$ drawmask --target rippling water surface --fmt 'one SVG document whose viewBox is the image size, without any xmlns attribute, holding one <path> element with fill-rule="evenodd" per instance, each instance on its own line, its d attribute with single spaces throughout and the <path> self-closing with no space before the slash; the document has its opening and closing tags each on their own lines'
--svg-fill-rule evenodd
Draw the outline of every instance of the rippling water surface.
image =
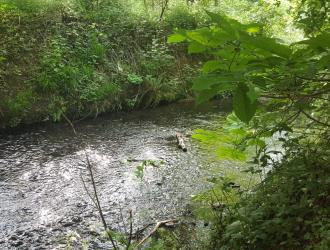
<svg viewBox="0 0 330 250">
<path fill-rule="evenodd" d="M 202 167 L 208 155 L 200 150 L 197 144 L 192 142 L 189 136 L 192 130 L 199 127 L 210 127 L 224 116 L 225 104 L 211 104 L 205 107 L 196 108 L 191 103 L 182 103 L 156 108 L 157 109 L 110 115 L 82 122 L 75 127 L 79 136 L 74 136 L 70 128 L 64 124 L 31 129 L 12 135 L 3 135 L 0 139 L 0 249 L 64 249 L 66 236 L 75 231 L 82 237 L 89 237 L 101 230 L 98 215 L 84 187 L 82 179 L 86 181 L 86 187 L 90 187 L 88 173 L 86 169 L 86 151 L 94 168 L 96 183 L 108 224 L 113 228 L 123 230 L 122 215 L 126 220 L 129 208 L 133 210 L 135 228 L 151 222 L 179 216 L 183 213 L 190 196 L 198 192 L 204 185 L 206 170 Z M 157 166 L 147 166 L 143 180 L 139 180 L 133 173 L 142 160 L 154 160 Z M 177 148 L 175 138 L 176 131 L 188 136 L 186 137 L 188 152 L 182 152 Z M 101 248 L 103 243 L 95 240 L 91 246 L 95 248 Z"/>
</svg>

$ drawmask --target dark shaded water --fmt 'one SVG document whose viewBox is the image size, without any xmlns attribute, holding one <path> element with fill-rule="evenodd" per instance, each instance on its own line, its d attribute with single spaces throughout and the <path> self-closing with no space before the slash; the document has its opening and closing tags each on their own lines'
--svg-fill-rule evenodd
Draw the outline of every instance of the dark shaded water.
<svg viewBox="0 0 330 250">
<path fill-rule="evenodd" d="M 210 127 L 223 116 L 220 110 L 226 110 L 225 104 L 211 104 L 205 107 L 196 108 L 191 103 L 182 103 L 149 110 L 107 116 L 83 122 L 77 125 L 78 136 L 74 136 L 70 128 L 65 125 L 55 125 L 46 128 L 32 129 L 25 133 L 3 136 L 0 140 L 0 249 L 63 249 L 68 235 L 74 235 L 78 238 L 90 237 L 102 230 L 98 214 L 84 188 L 81 177 L 88 181 L 86 166 L 85 152 L 87 152 L 94 167 L 97 186 L 108 224 L 113 228 L 123 230 L 121 212 L 126 219 L 129 209 L 133 210 L 135 228 L 151 222 L 178 217 L 183 213 L 191 195 L 197 193 L 204 185 L 206 171 L 201 167 L 207 157 L 187 135 L 188 152 L 184 153 L 176 148 L 175 133 L 191 134 L 192 129 L 200 127 Z M 140 164 L 140 160 L 155 160 L 157 166 L 147 166 L 143 182 L 134 175 L 135 167 Z M 104 244 L 96 239 L 91 244 L 91 248 L 101 248 Z M 135 161 L 126 161 L 133 158 Z"/>
</svg>

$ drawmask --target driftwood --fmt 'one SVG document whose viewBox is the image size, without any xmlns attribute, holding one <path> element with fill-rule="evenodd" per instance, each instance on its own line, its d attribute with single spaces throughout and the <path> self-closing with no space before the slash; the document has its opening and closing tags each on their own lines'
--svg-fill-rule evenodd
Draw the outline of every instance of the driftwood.
<svg viewBox="0 0 330 250">
<path fill-rule="evenodd" d="M 179 148 L 183 150 L 185 153 L 187 150 L 187 149 L 184 142 L 184 136 L 178 133 L 177 132 L 176 136 L 178 147 Z"/>
<path fill-rule="evenodd" d="M 157 231 L 159 227 L 165 226 L 165 227 L 169 226 L 167 227 L 172 227 L 174 224 L 175 223 L 179 221 L 176 219 L 170 219 L 168 220 L 160 221 L 156 223 L 155 227 L 151 230 L 151 232 L 140 241 L 136 247 L 137 248 L 139 247 L 147 240 Z"/>
</svg>

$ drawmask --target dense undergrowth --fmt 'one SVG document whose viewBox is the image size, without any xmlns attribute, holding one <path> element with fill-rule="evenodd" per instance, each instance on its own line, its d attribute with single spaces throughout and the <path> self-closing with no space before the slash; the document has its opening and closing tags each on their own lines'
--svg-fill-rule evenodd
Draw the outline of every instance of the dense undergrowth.
<svg viewBox="0 0 330 250">
<path fill-rule="evenodd" d="M 170 102 L 192 95 L 190 79 L 196 74 L 200 56 L 185 54 L 185 45 L 169 45 L 166 37 L 176 29 L 196 29 L 210 24 L 210 19 L 203 9 L 223 11 L 242 20 L 262 21 L 267 24 L 267 31 L 275 31 L 293 20 L 289 18 L 275 24 L 274 20 L 283 15 L 283 8 L 274 9 L 272 4 L 264 2 L 258 4 L 248 1 L 192 1 L 178 0 L 174 1 L 152 0 L 139 1 L 77 0 L 64 1 L 16 0 L 0 0 L 0 27 L 1 34 L 0 41 L 0 127 L 14 127 L 18 125 L 42 121 L 77 120 L 87 117 L 94 117 L 103 112 L 151 107 L 164 102 Z M 296 33 L 290 30 L 292 36 Z"/>
<path fill-rule="evenodd" d="M 302 137 L 294 140 L 288 140 L 284 145 L 288 152 L 280 162 L 274 165 L 272 170 L 260 184 L 254 188 L 254 193 L 245 197 L 238 203 L 231 207 L 233 214 L 219 222 L 212 244 L 214 249 L 328 249 L 330 245 L 330 214 L 329 207 L 330 203 L 329 188 L 330 181 L 329 174 L 329 135 L 321 135 L 325 137 L 318 143 L 306 140 Z"/>
<path fill-rule="evenodd" d="M 166 38 L 174 27 L 197 28 L 197 19 L 183 10 L 170 12 L 162 23 L 157 19 L 132 13 L 121 1 L 100 1 L 96 7 L 95 1 L 72 1 L 68 4 L 60 1 L 0 1 L 1 30 L 0 47 L 0 94 L 0 127 L 13 126 L 45 120 L 59 121 L 65 117 L 75 120 L 88 116 L 95 116 L 102 112 L 123 109 L 127 110 L 154 106 L 162 102 L 170 102 L 190 95 L 189 80 L 193 74 L 194 60 L 185 56 L 180 47 L 167 45 Z"/>
</svg>

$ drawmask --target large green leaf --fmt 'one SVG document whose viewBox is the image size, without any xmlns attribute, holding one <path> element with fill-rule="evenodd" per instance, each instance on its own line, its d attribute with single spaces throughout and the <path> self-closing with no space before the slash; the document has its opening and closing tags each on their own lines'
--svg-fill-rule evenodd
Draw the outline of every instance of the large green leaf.
<svg viewBox="0 0 330 250">
<path fill-rule="evenodd" d="M 193 90 L 198 92 L 199 91 L 210 89 L 214 85 L 220 85 L 225 83 L 229 83 L 231 84 L 236 83 L 241 80 L 242 80 L 242 75 L 238 74 L 221 74 L 217 75 L 206 75 L 195 78 L 193 82 L 193 86 L 192 88 Z"/>
<path fill-rule="evenodd" d="M 251 100 L 251 94 L 252 96 L 250 89 L 246 84 L 240 83 L 238 85 L 234 94 L 233 103 L 234 112 L 239 119 L 244 122 L 247 123 L 251 120 L 255 113 L 257 108 L 257 100 Z"/>
<path fill-rule="evenodd" d="M 189 43 L 188 48 L 188 53 L 191 54 L 201 53 L 206 51 L 206 49 L 208 48 L 203 45 L 197 42 L 193 41 Z"/>
<path fill-rule="evenodd" d="M 227 34 L 228 35 L 230 35 L 232 39 L 238 38 L 239 36 L 239 35 L 237 27 L 239 24 L 237 21 L 221 15 L 207 11 L 206 11 L 207 13 L 211 18 L 213 22 L 218 24 Z"/>
<path fill-rule="evenodd" d="M 235 86 L 232 83 L 228 82 L 226 83 L 222 83 L 217 85 L 213 85 L 210 89 L 206 89 L 201 91 L 196 92 L 196 100 L 197 104 L 199 104 L 204 103 L 208 101 L 218 94 L 219 94 L 226 91 L 231 91 L 233 90 Z"/>
<path fill-rule="evenodd" d="M 210 73 L 215 71 L 219 69 L 222 69 L 227 68 L 225 64 L 224 66 L 224 63 L 219 60 L 212 60 L 208 61 L 204 64 L 202 69 L 205 74 Z"/>
<path fill-rule="evenodd" d="M 310 45 L 310 46 L 315 48 L 319 47 L 324 48 L 330 48 L 330 32 L 328 31 L 324 31 L 324 32 L 317 36 L 297 43 L 298 44 L 306 44 Z"/>
<path fill-rule="evenodd" d="M 199 29 L 191 31 L 187 31 L 186 34 L 188 38 L 199 43 L 204 45 L 208 45 L 209 41 L 212 37 L 212 33 L 210 29 L 208 28 L 201 28 L 203 29 Z"/>
<path fill-rule="evenodd" d="M 246 43 L 256 48 L 261 49 L 284 58 L 289 58 L 291 54 L 291 50 L 289 46 L 279 43 L 273 38 L 264 37 L 260 36 L 254 37 L 256 36 L 251 36 L 244 32 L 241 32 L 241 39 L 243 43 Z"/>
<path fill-rule="evenodd" d="M 232 147 L 225 146 L 221 146 L 216 150 L 216 154 L 219 158 L 224 159 L 234 160 L 245 161 L 246 159 L 246 155 L 241 151 Z"/>
<path fill-rule="evenodd" d="M 169 42 L 167 43 L 176 43 L 181 42 L 186 40 L 186 37 L 184 35 L 176 33 L 177 34 L 173 34 L 169 36 L 167 41 Z"/>
</svg>

